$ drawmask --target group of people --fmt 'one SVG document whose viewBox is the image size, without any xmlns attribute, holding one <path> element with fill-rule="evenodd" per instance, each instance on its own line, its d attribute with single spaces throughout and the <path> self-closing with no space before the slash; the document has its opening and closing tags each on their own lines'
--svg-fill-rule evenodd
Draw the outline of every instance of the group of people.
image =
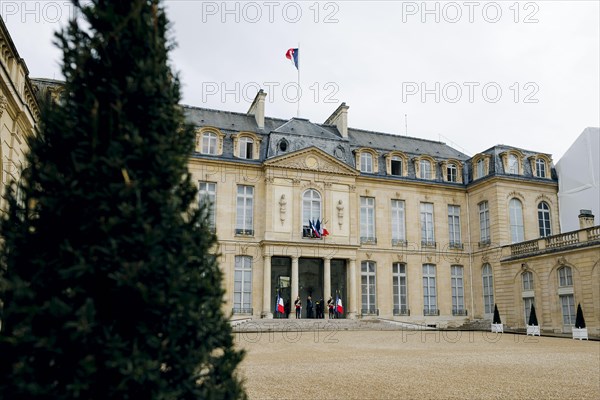
<svg viewBox="0 0 600 400">
<path fill-rule="evenodd" d="M 324 299 L 317 300 L 313 305 L 312 297 L 309 295 L 306 302 L 306 318 L 310 319 L 314 318 L 319 319 L 324 319 L 325 304 Z M 335 303 L 331 295 L 326 304 L 328 309 L 328 314 L 329 318 L 338 318 L 337 312 L 335 310 Z M 302 319 L 302 302 L 299 295 L 294 303 L 295 310 L 297 319 Z"/>
</svg>

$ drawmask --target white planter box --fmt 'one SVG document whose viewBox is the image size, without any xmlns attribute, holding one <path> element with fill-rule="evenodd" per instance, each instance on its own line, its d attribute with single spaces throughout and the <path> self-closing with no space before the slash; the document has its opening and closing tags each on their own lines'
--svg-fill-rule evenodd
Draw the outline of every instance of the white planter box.
<svg viewBox="0 0 600 400">
<path fill-rule="evenodd" d="M 491 326 L 491 332 L 494 333 L 503 333 L 503 323 L 497 324 L 492 323 Z"/>
<path fill-rule="evenodd" d="M 584 340 L 582 339 L 588 340 L 588 335 L 587 328 L 582 328 L 580 329 L 576 328 L 572 328 L 573 339 L 575 339 Z"/>
<path fill-rule="evenodd" d="M 536 336 L 541 336 L 540 331 L 540 327 L 535 325 L 527 325 L 527 335 L 531 335 L 533 336 L 538 335 Z"/>
</svg>

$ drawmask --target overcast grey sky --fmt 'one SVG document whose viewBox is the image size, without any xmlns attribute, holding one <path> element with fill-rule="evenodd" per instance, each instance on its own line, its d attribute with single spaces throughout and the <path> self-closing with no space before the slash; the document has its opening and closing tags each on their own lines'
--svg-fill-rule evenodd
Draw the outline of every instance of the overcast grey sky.
<svg viewBox="0 0 600 400">
<path fill-rule="evenodd" d="M 259 86 L 268 93 L 266 112 L 268 116 L 288 119 L 297 115 L 297 70 L 285 56 L 287 49 L 300 46 L 300 84 L 302 91 L 299 116 L 321 124 L 343 101 L 349 106 L 349 123 L 351 127 L 444 141 L 470 154 L 480 152 L 496 144 L 505 144 L 552 154 L 555 163 L 586 126 L 600 126 L 600 1 L 458 1 L 454 2 L 416 1 L 273 1 L 239 2 L 172 0 L 166 3 L 172 26 L 171 34 L 178 46 L 172 54 L 173 66 L 179 71 L 183 86 L 183 103 L 191 105 L 240 112 L 246 112 Z M 0 0 L 0 10 L 21 55 L 29 66 L 30 76 L 60 79 L 60 53 L 52 44 L 52 35 L 73 11 L 67 1 L 14 1 Z"/>
</svg>

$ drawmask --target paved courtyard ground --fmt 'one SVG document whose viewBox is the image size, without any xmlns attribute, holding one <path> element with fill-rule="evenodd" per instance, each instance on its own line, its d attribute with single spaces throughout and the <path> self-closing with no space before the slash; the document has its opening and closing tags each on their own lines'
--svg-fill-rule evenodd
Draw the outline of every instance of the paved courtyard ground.
<svg viewBox="0 0 600 400">
<path fill-rule="evenodd" d="M 600 342 L 577 341 L 564 338 L 540 337 L 467 331 L 319 331 L 310 332 L 235 332 L 236 344 L 248 352 L 240 368 L 250 399 L 499 399 L 600 399 Z"/>
</svg>

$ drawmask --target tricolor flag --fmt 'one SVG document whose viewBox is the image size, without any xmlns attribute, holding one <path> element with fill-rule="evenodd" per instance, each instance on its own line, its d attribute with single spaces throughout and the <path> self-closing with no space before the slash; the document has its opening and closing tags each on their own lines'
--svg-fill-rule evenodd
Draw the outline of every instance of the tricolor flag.
<svg viewBox="0 0 600 400">
<path fill-rule="evenodd" d="M 323 220 L 323 222 L 321 226 L 321 232 L 320 232 L 322 237 L 329 235 L 329 233 L 325 226 L 325 220 Z"/>
<path fill-rule="evenodd" d="M 336 310 L 338 314 L 343 314 L 343 307 L 341 298 L 338 295 L 336 303 Z"/>
<path fill-rule="evenodd" d="M 282 314 L 285 312 L 283 299 L 280 296 L 278 292 L 277 305 L 277 312 L 281 313 Z"/>
<path fill-rule="evenodd" d="M 318 238 L 322 237 L 320 235 L 320 233 L 314 221 L 309 220 L 309 227 L 311 231 L 313 236 Z"/>
<path fill-rule="evenodd" d="M 299 53 L 299 49 L 297 48 L 290 48 L 286 53 L 286 58 L 290 60 L 294 64 L 297 69 L 299 69 L 299 58 L 298 60 Z"/>
</svg>

